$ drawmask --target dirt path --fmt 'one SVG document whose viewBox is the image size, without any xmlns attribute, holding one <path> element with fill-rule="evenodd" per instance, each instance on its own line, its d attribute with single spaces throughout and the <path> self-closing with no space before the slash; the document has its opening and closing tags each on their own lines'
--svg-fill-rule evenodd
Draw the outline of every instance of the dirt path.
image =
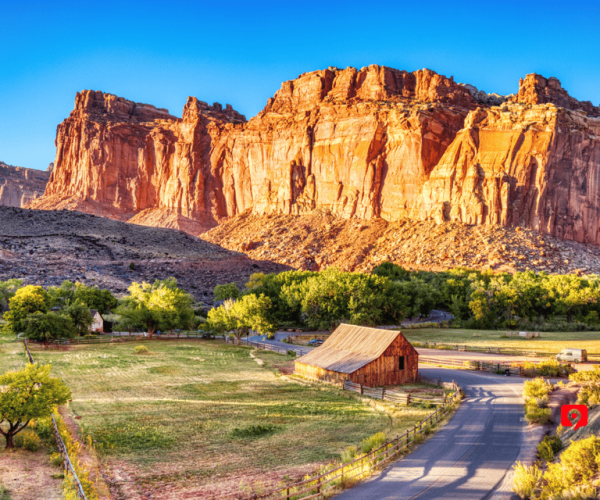
<svg viewBox="0 0 600 500">
<path fill-rule="evenodd" d="M 63 499 L 62 490 L 62 480 L 59 476 L 62 470 L 51 465 L 47 451 L 43 449 L 37 452 L 30 452 L 22 450 L 0 452 L 0 482 L 9 491 L 11 500 L 32 500 L 36 499 L 53 500 L 59 500 Z"/>
</svg>

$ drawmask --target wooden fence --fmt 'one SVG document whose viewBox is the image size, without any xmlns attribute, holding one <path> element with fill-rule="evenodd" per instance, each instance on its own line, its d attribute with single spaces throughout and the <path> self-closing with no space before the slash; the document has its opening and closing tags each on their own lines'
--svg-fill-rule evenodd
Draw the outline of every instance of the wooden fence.
<svg viewBox="0 0 600 500">
<path fill-rule="evenodd" d="M 322 498 L 331 496 L 333 489 L 349 480 L 361 478 L 367 472 L 386 463 L 408 448 L 415 438 L 423 434 L 425 429 L 438 423 L 449 410 L 452 403 L 460 399 L 460 391 L 456 390 L 452 396 L 427 417 L 401 435 L 385 443 L 376 449 L 365 455 L 336 467 L 324 473 L 317 473 L 308 479 L 295 483 L 261 494 L 256 494 L 244 500 L 306 500 L 316 498 Z"/>
<path fill-rule="evenodd" d="M 283 354 L 287 354 L 288 352 L 293 351 L 296 356 L 302 356 L 311 351 L 309 350 L 303 350 L 302 348 L 291 346 L 293 345 L 283 347 L 278 345 L 271 344 L 267 342 L 260 342 L 250 341 L 247 339 L 242 339 L 242 345 L 245 345 L 259 349 L 267 350 Z M 236 341 L 225 337 L 224 339 L 226 343 L 231 343 L 235 345 Z"/>
<path fill-rule="evenodd" d="M 382 388 L 373 388 L 354 383 L 350 381 L 345 381 L 343 385 L 343 389 L 346 390 L 377 399 L 384 400 L 403 405 L 426 403 L 437 405 L 444 405 L 447 400 L 447 396 L 445 395 L 441 397 L 431 396 L 421 396 L 417 397 L 409 393 L 405 393 L 396 391 L 392 391 Z M 457 389 L 456 385 L 454 382 L 452 386 L 456 392 Z"/>
<path fill-rule="evenodd" d="M 507 373 L 511 375 L 523 376 L 524 374 L 523 366 L 524 362 L 489 362 L 477 360 L 454 359 L 443 357 L 439 357 L 419 356 L 419 362 L 421 363 L 445 366 L 453 368 L 459 368 L 480 371 L 487 371 L 493 373 Z"/>
</svg>

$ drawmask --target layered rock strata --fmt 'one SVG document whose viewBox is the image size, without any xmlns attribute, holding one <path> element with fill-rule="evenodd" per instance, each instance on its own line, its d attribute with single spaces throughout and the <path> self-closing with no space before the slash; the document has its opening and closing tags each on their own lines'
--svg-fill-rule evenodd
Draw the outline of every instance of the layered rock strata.
<svg viewBox="0 0 600 500">
<path fill-rule="evenodd" d="M 528 227 L 559 237 L 597 244 L 600 203 L 597 181 L 600 177 L 600 121 L 598 108 L 571 98 L 556 79 L 529 75 L 522 81 L 517 95 L 505 97 L 481 93 L 428 70 L 409 72 L 374 65 L 360 70 L 331 68 L 301 75 L 295 80 L 284 83 L 260 114 L 248 121 L 230 107 L 212 106 L 190 97 L 179 120 L 163 110 L 97 92 L 85 91 L 77 96 L 75 110 L 58 128 L 56 165 L 43 199 L 31 205 L 38 208 L 73 208 L 142 224 L 171 226 L 197 234 L 247 210 L 259 215 L 270 214 L 300 215 L 317 210 L 344 218 L 399 220 L 405 218 Z"/>
<path fill-rule="evenodd" d="M 22 207 L 43 195 L 50 176 L 49 172 L 19 167 L 10 166 L 3 162 L 0 162 L 0 206 Z"/>
</svg>

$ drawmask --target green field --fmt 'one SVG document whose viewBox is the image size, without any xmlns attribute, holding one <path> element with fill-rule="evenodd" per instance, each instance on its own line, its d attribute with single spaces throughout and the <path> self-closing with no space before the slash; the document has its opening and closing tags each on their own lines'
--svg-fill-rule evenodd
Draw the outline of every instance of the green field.
<svg viewBox="0 0 600 500">
<path fill-rule="evenodd" d="M 83 434 L 92 436 L 101 459 L 116 476 L 133 481 L 136 492 L 178 491 L 170 499 L 187 492 L 200 495 L 215 490 L 207 485 L 216 483 L 225 488 L 215 497 L 226 497 L 240 490 L 248 492 L 257 483 L 297 478 L 322 463 L 338 458 L 342 450 L 379 431 L 384 431 L 391 437 L 416 423 L 432 410 L 417 408 L 395 408 L 388 404 L 368 405 L 354 395 L 329 386 L 316 386 L 291 381 L 279 374 L 276 367 L 292 363 L 283 355 L 227 345 L 214 341 L 185 340 L 146 342 L 150 354 L 134 355 L 135 343 L 78 347 L 67 351 L 37 349 L 32 352 L 36 361 L 53 364 L 53 373 L 63 378 L 73 392 L 71 411 L 79 417 Z M 25 361 L 21 343 L 3 343 L 0 369 L 14 368 Z M 250 356 L 251 352 L 265 363 L 261 366 Z"/>
<path fill-rule="evenodd" d="M 504 332 L 496 330 L 441 329 L 407 329 L 402 331 L 403 335 L 411 342 L 430 342 L 485 347 L 515 348 L 521 350 L 534 350 L 549 354 L 555 354 L 566 348 L 580 348 L 587 349 L 589 354 L 600 355 L 600 332 L 540 332 L 541 338 L 527 340 L 522 338 L 515 337 L 511 338 L 501 338 Z"/>
</svg>

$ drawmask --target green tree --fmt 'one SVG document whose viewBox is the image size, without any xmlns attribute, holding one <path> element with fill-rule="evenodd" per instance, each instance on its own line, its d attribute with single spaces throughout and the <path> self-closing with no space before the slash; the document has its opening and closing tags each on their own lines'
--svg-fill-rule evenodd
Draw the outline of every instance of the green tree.
<svg viewBox="0 0 600 500">
<path fill-rule="evenodd" d="M 248 335 L 251 329 L 259 332 L 262 334 L 269 334 L 274 332 L 275 326 L 267 319 L 267 311 L 271 303 L 270 299 L 262 295 L 258 296 L 251 294 L 243 297 L 236 301 L 229 299 L 224 302 L 220 307 L 211 309 L 208 314 L 208 324 L 209 328 L 216 332 L 232 332 L 240 344 L 242 336 Z"/>
<path fill-rule="evenodd" d="M 22 285 L 22 280 L 18 279 L 10 279 L 3 282 L 0 281 L 0 317 L 3 312 L 8 311 L 9 304 L 9 300 L 14 296 L 16 292 Z"/>
<path fill-rule="evenodd" d="M 410 275 L 410 272 L 400 266 L 396 265 L 388 261 L 376 266 L 371 273 L 382 277 L 386 277 L 393 281 L 399 281 L 408 279 Z"/>
<path fill-rule="evenodd" d="M 77 333 L 81 336 L 85 335 L 89 332 L 90 328 L 93 323 L 93 317 L 88 307 L 76 301 L 64 309 L 63 310 L 64 314 L 71 318 L 73 326 Z"/>
<path fill-rule="evenodd" d="M 230 299 L 236 299 L 240 296 L 240 291 L 235 283 L 227 283 L 229 284 L 218 285 L 214 288 L 213 295 L 215 301 L 220 301 Z"/>
<path fill-rule="evenodd" d="M 27 316 L 35 312 L 40 312 L 45 313 L 49 310 L 52 300 L 49 294 L 40 286 L 29 285 L 17 290 L 13 297 L 9 301 L 9 311 L 4 314 L 4 319 L 7 321 L 9 329 L 16 334 L 24 331 L 24 322 Z"/>
<path fill-rule="evenodd" d="M 260 272 L 258 273 L 254 273 L 250 275 L 249 280 L 245 285 L 245 288 L 249 290 L 264 286 L 266 280 L 266 276 L 264 273 Z"/>
<path fill-rule="evenodd" d="M 53 312 L 43 313 L 39 311 L 28 315 L 24 321 L 24 334 L 28 339 L 33 340 L 47 344 L 53 340 L 74 337 L 77 332 L 72 319 L 67 315 Z"/>
<path fill-rule="evenodd" d="M 21 370 L 7 372 L 0 376 L 0 419 L 0 423 L 6 423 L 8 428 L 0 426 L 0 432 L 6 438 L 6 448 L 14 448 L 13 437 L 25 428 L 31 420 L 50 416 L 53 406 L 64 404 L 71 398 L 71 393 L 67 386 L 59 379 L 50 376 L 51 365 L 41 366 L 37 364 L 28 365 Z"/>
<path fill-rule="evenodd" d="M 157 280 L 151 285 L 145 282 L 141 284 L 135 282 L 128 288 L 129 296 L 123 298 L 115 313 L 120 316 L 119 326 L 132 327 L 142 325 L 146 328 L 150 338 L 159 329 L 169 329 L 180 326 L 185 327 L 190 323 L 194 315 L 193 306 L 193 300 L 190 295 L 177 287 L 177 281 L 174 277 L 163 280 Z"/>
<path fill-rule="evenodd" d="M 101 314 L 105 314 L 117 307 L 119 303 L 118 301 L 109 290 L 96 287 L 89 287 L 81 283 L 76 283 L 73 298 L 76 301 L 84 305 L 89 309 L 93 309 L 98 310 Z"/>
</svg>

